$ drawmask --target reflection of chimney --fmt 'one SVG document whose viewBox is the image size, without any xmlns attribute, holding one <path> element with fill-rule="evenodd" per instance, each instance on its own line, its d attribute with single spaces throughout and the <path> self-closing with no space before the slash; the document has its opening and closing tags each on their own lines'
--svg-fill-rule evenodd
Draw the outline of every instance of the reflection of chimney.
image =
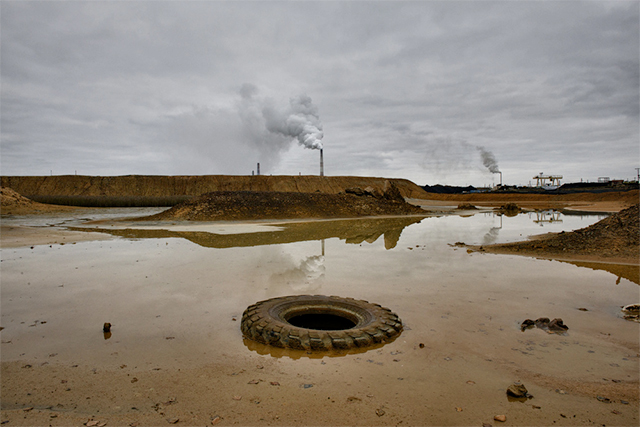
<svg viewBox="0 0 640 427">
<path fill-rule="evenodd" d="M 257 173 L 255 174 L 260 175 L 260 163 L 257 163 Z"/>
<path fill-rule="evenodd" d="M 320 152 L 320 176 L 324 176 L 324 172 L 323 157 L 323 150 L 321 147 Z"/>
</svg>

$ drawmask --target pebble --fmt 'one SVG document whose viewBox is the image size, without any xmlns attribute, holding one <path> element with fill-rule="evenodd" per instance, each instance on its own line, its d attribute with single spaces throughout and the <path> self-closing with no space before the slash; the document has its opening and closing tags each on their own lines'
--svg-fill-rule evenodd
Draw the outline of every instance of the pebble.
<svg viewBox="0 0 640 427">
<path fill-rule="evenodd" d="M 385 415 L 386 412 L 381 408 L 377 408 L 375 412 L 377 416 L 381 417 L 381 416 Z"/>
<path fill-rule="evenodd" d="M 495 417 L 494 415 L 494 420 L 501 422 L 506 422 L 506 415 L 496 415 Z"/>
<path fill-rule="evenodd" d="M 175 417 L 173 418 L 171 418 L 167 419 L 167 422 L 171 424 L 175 424 L 179 422 L 179 418 Z"/>
<path fill-rule="evenodd" d="M 215 425 L 219 423 L 222 419 L 220 416 L 217 415 L 211 418 L 211 425 Z"/>
<path fill-rule="evenodd" d="M 242 397 L 238 395 L 236 395 L 232 397 L 234 399 L 232 400 L 236 400 L 238 401 L 242 399 Z"/>
</svg>

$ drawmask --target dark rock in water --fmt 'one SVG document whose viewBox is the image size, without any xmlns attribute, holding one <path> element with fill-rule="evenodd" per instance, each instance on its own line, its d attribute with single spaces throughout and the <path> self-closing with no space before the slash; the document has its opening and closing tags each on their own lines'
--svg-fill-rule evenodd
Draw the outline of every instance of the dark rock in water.
<svg viewBox="0 0 640 427">
<path fill-rule="evenodd" d="M 524 320 L 520 326 L 522 331 L 532 328 L 534 326 L 540 329 L 544 330 L 558 333 L 562 333 L 568 330 L 568 326 L 564 325 L 562 318 L 555 318 L 551 320 L 545 317 L 540 317 L 534 321 L 530 319 Z"/>
<path fill-rule="evenodd" d="M 525 319 L 520 326 L 523 331 L 526 329 L 527 329 L 531 328 L 535 326 L 535 322 L 534 321 L 530 319 Z"/>
<path fill-rule="evenodd" d="M 569 330 L 567 326 L 563 324 L 563 320 L 560 318 L 555 318 L 549 322 L 548 326 L 549 330 L 556 331 L 564 331 Z"/>
<path fill-rule="evenodd" d="M 103 328 L 103 332 L 105 333 L 109 333 L 111 330 L 111 324 L 107 322 L 108 323 L 104 323 Z"/>
<path fill-rule="evenodd" d="M 519 398 L 524 398 L 528 397 L 528 391 L 524 385 L 520 383 L 514 383 L 508 387 L 507 392 L 506 390 L 507 395 L 512 397 Z"/>
<path fill-rule="evenodd" d="M 550 319 L 545 317 L 541 317 L 541 318 L 536 319 L 535 323 L 537 327 L 542 328 L 547 327 L 550 322 Z"/>
</svg>

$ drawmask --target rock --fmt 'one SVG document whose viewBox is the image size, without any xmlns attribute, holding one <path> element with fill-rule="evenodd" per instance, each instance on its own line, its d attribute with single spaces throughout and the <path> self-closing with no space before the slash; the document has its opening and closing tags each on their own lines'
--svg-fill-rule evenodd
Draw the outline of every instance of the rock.
<svg viewBox="0 0 640 427">
<path fill-rule="evenodd" d="M 211 425 L 215 425 L 221 422 L 222 418 L 220 416 L 216 415 L 211 418 Z"/>
<path fill-rule="evenodd" d="M 550 330 L 555 331 L 564 331 L 569 330 L 567 326 L 563 324 L 563 320 L 560 318 L 555 318 L 549 322 L 548 327 Z"/>
<path fill-rule="evenodd" d="M 520 326 L 522 331 L 523 331 L 526 329 L 534 327 L 536 324 L 533 320 L 529 319 L 525 319 Z"/>
<path fill-rule="evenodd" d="M 640 304 L 631 304 L 624 306 L 622 309 L 622 311 L 630 314 L 640 314 Z"/>
<path fill-rule="evenodd" d="M 384 196 L 382 192 L 378 189 L 371 186 L 368 186 L 364 188 L 364 193 L 367 195 L 377 198 L 381 198 Z"/>
<path fill-rule="evenodd" d="M 362 196 L 365 195 L 365 191 L 362 188 L 358 187 L 350 187 L 352 188 L 347 188 L 345 189 L 345 193 L 349 194 L 353 194 L 358 196 Z"/>
<path fill-rule="evenodd" d="M 109 333 L 111 330 L 111 323 L 105 322 L 103 326 L 103 332 L 105 333 Z"/>
<path fill-rule="evenodd" d="M 519 398 L 527 397 L 528 395 L 528 391 L 524 385 L 520 383 L 515 383 L 511 385 L 510 385 L 507 390 L 506 392 L 508 396 Z"/>
<path fill-rule="evenodd" d="M 506 422 L 506 415 L 495 415 L 494 418 L 494 420 L 501 422 Z"/>
<path fill-rule="evenodd" d="M 170 418 L 166 419 L 167 422 L 171 424 L 175 424 L 179 422 L 179 418 L 175 417 L 174 418 Z"/>
<path fill-rule="evenodd" d="M 385 415 L 386 412 L 381 408 L 377 408 L 375 412 L 377 416 L 381 417 L 381 416 Z"/>
<path fill-rule="evenodd" d="M 383 190 L 384 194 L 384 198 L 391 201 L 395 201 L 404 202 L 405 200 L 397 186 L 392 182 L 388 180 L 385 180 Z"/>
<path fill-rule="evenodd" d="M 541 318 L 536 319 L 535 324 L 537 327 L 542 328 L 546 328 L 548 325 L 550 321 L 550 319 L 545 317 L 541 317 Z"/>
</svg>

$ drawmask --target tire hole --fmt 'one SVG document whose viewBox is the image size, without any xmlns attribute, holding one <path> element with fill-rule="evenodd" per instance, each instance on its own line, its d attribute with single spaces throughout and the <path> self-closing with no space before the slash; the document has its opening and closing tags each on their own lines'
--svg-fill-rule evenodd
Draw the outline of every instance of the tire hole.
<svg viewBox="0 0 640 427">
<path fill-rule="evenodd" d="M 292 317 L 287 320 L 291 325 L 302 328 L 317 330 L 345 330 L 353 328 L 356 324 L 350 319 L 338 315 L 327 313 L 321 313 L 319 314 L 303 314 Z"/>
</svg>

